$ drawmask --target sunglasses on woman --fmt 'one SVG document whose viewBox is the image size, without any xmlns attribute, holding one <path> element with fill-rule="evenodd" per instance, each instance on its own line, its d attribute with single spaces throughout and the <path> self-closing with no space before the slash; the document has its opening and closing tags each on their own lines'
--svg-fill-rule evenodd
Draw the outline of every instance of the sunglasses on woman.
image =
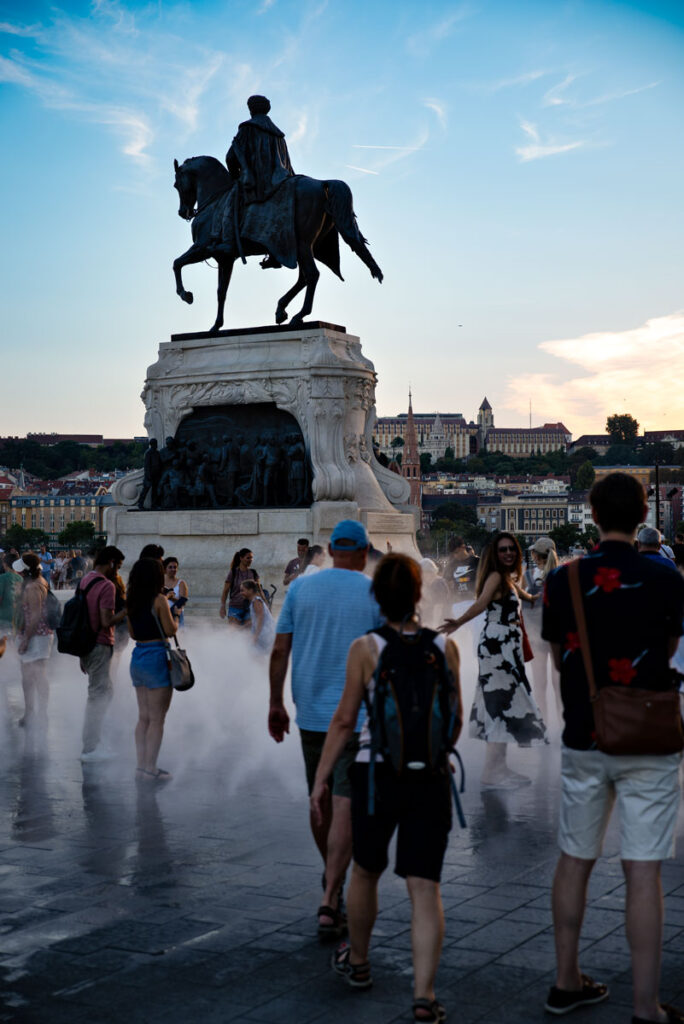
<svg viewBox="0 0 684 1024">
<path fill-rule="evenodd" d="M 497 549 L 500 554 L 505 553 L 516 552 L 516 547 L 509 545 L 501 546 Z"/>
</svg>

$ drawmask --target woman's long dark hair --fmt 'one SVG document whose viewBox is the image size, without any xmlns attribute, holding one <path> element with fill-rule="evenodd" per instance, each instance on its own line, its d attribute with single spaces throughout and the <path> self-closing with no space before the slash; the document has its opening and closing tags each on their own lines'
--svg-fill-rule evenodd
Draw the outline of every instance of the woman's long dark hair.
<svg viewBox="0 0 684 1024">
<path fill-rule="evenodd" d="M 482 553 L 479 564 L 476 582 L 476 597 L 480 596 L 484 587 L 486 579 L 495 571 L 501 574 L 504 587 L 511 589 L 512 585 L 510 580 L 511 576 L 520 577 L 522 570 L 522 551 L 516 537 L 508 531 L 497 532 Z M 513 566 L 509 568 L 503 566 L 500 560 L 498 552 L 498 544 L 504 539 L 511 541 L 516 549 L 516 560 Z"/>
<path fill-rule="evenodd" d="M 135 616 L 146 611 L 150 611 L 156 596 L 162 592 L 164 581 L 164 572 L 161 562 L 154 558 L 143 558 L 135 562 L 131 569 L 128 581 L 126 599 L 129 616 Z"/>
<path fill-rule="evenodd" d="M 234 573 L 237 568 L 238 568 L 240 560 L 246 555 L 252 553 L 251 550 L 252 549 L 244 548 L 235 552 L 232 561 L 230 568 L 230 572 Z"/>
</svg>

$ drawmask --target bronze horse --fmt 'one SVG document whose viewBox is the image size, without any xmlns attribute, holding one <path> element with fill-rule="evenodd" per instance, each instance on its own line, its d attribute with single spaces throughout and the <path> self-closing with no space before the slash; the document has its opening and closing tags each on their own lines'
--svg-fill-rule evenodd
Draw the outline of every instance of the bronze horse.
<svg viewBox="0 0 684 1024">
<path fill-rule="evenodd" d="M 340 278 L 338 233 L 368 267 L 372 276 L 382 282 L 383 274 L 370 253 L 356 222 L 351 191 L 345 183 L 339 180 L 321 181 L 305 176 L 297 176 L 291 187 L 295 188 L 294 227 L 299 275 L 295 285 L 281 297 L 277 305 L 275 316 L 276 323 L 280 324 L 287 320 L 286 308 L 291 300 L 306 286 L 305 300 L 301 310 L 289 321 L 291 325 L 301 324 L 304 317 L 311 313 L 319 272 L 315 260 L 323 262 Z M 179 216 L 192 222 L 193 245 L 173 262 L 177 293 L 185 302 L 192 303 L 194 296 L 183 287 L 182 267 L 215 257 L 218 264 L 218 301 L 217 318 L 209 333 L 216 333 L 223 325 L 225 300 L 235 260 L 250 255 L 271 255 L 269 249 L 246 238 L 234 239 L 219 239 L 222 251 L 217 251 L 217 238 L 212 235 L 215 219 L 216 205 L 236 183 L 218 160 L 207 155 L 188 159 L 181 165 L 174 159 L 175 186 L 180 198 Z"/>
</svg>

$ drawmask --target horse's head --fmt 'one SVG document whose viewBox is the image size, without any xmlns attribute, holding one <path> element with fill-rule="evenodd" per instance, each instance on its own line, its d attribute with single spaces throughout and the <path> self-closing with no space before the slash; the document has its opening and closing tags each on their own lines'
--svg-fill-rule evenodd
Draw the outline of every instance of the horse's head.
<svg viewBox="0 0 684 1024">
<path fill-rule="evenodd" d="M 175 176 L 174 187 L 178 192 L 180 204 L 178 212 L 179 216 L 186 220 L 190 220 L 194 217 L 197 195 L 197 186 L 195 176 L 187 165 L 191 162 L 187 160 L 180 166 L 175 158 L 174 161 Z"/>
</svg>

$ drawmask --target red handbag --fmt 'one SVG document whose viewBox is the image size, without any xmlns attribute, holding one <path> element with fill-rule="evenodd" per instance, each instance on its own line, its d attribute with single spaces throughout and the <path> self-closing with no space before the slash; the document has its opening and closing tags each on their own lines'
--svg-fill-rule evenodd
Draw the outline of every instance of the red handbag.
<svg viewBox="0 0 684 1024">
<path fill-rule="evenodd" d="M 520 621 L 522 636 L 522 647 L 524 662 L 526 663 L 534 659 L 534 655 L 533 650 L 525 627 L 522 612 L 520 614 Z"/>
</svg>

